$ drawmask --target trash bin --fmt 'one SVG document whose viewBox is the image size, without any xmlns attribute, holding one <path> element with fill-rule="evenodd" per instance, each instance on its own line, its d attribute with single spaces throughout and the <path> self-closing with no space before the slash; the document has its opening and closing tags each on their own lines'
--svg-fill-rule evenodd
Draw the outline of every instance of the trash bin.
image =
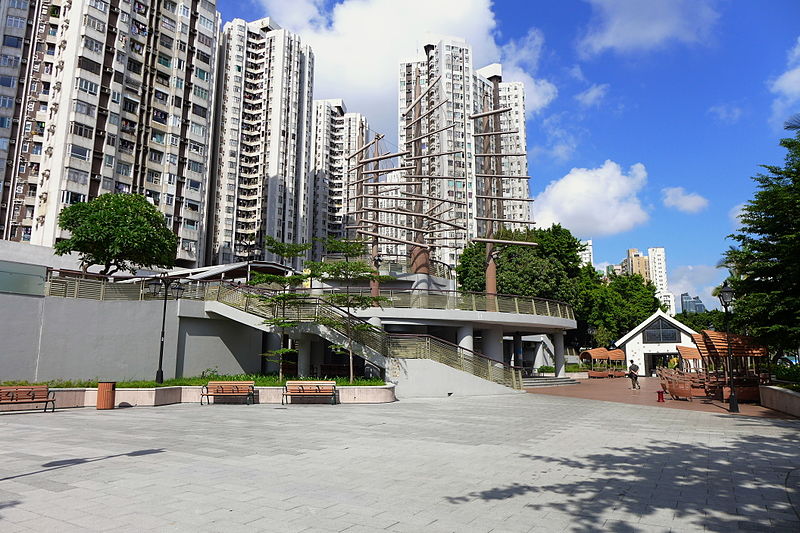
<svg viewBox="0 0 800 533">
<path fill-rule="evenodd" d="M 98 410 L 113 409 L 115 405 L 115 392 L 116 382 L 110 381 L 105 382 L 98 382 L 97 393 L 96 407 Z"/>
</svg>

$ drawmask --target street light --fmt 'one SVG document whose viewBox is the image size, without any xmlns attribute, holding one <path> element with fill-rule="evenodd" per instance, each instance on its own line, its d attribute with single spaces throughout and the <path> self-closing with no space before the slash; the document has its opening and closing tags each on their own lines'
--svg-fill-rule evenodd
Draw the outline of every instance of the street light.
<svg viewBox="0 0 800 533">
<path fill-rule="evenodd" d="M 184 292 L 185 288 L 178 279 L 161 278 L 155 278 L 148 282 L 148 287 L 152 296 L 158 296 L 161 291 L 161 287 L 164 287 L 163 311 L 162 312 L 162 324 L 160 342 L 160 350 L 157 371 L 155 381 L 159 384 L 163 383 L 163 361 L 165 330 L 165 323 L 167 304 L 169 294 L 171 291 L 177 301 Z"/>
<path fill-rule="evenodd" d="M 719 294 L 719 298 L 725 312 L 725 325 L 727 341 L 727 354 L 729 374 L 730 395 L 729 398 L 729 411 L 733 413 L 738 413 L 739 409 L 734 384 L 732 360 L 732 350 L 730 337 L 729 314 L 730 316 L 729 308 L 734 299 L 734 291 L 729 285 L 726 280 Z"/>
</svg>

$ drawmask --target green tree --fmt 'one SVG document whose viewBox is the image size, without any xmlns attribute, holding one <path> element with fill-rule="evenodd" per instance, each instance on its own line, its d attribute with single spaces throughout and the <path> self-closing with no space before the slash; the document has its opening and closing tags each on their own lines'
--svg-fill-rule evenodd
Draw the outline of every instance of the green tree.
<svg viewBox="0 0 800 533">
<path fill-rule="evenodd" d="M 271 350 L 262 354 L 265 360 L 277 363 L 279 370 L 279 380 L 283 380 L 283 363 L 286 357 L 298 353 L 295 349 L 290 346 L 288 331 L 299 326 L 299 307 L 307 302 L 307 295 L 290 290 L 301 285 L 310 276 L 306 274 L 294 274 L 282 275 L 262 273 L 254 273 L 249 283 L 253 285 L 262 285 L 267 284 L 280 287 L 280 291 L 270 295 L 260 297 L 262 301 L 272 306 L 275 311 L 273 318 L 265 319 L 264 323 L 279 329 L 281 338 L 281 347 L 275 350 Z M 268 235 L 265 239 L 266 250 L 280 257 L 282 261 L 303 256 L 312 244 L 283 243 Z"/>
<path fill-rule="evenodd" d="M 687 313 L 683 312 L 676 314 L 674 318 L 688 327 L 699 333 L 703 330 L 725 331 L 724 316 L 724 312 L 719 310 L 707 310 L 709 311 L 698 313 Z"/>
<path fill-rule="evenodd" d="M 142 195 L 132 194 L 104 194 L 91 201 L 74 204 L 63 209 L 59 215 L 58 222 L 61 228 L 70 232 L 70 237 L 55 244 L 55 254 L 60 255 L 78 252 L 84 272 L 92 265 L 103 265 L 101 273 L 107 275 L 120 271 L 134 272 L 137 268 L 172 267 L 175 262 L 178 239 L 166 224 L 164 215 Z"/>
<path fill-rule="evenodd" d="M 787 151 L 784 166 L 762 165 L 767 172 L 758 174 L 752 178 L 758 186 L 753 199 L 746 204 L 739 219 L 742 227 L 731 236 L 740 246 L 725 253 L 725 261 L 737 264 L 738 276 L 730 276 L 729 281 L 736 293 L 734 324 L 762 342 L 778 350 L 777 357 L 781 357 L 784 349 L 796 349 L 800 342 L 800 245 L 800 133 L 794 138 L 781 139 L 780 143 Z"/>
<path fill-rule="evenodd" d="M 336 282 L 346 289 L 342 292 L 334 292 L 326 296 L 326 300 L 330 303 L 346 310 L 347 316 L 343 318 L 344 326 L 348 340 L 347 346 L 338 347 L 347 352 L 349 359 L 349 377 L 351 384 L 354 379 L 354 368 L 353 337 L 356 330 L 371 329 L 370 325 L 352 319 L 350 315 L 351 310 L 366 309 L 380 304 L 385 298 L 352 290 L 355 286 L 370 282 L 388 281 L 394 278 L 379 275 L 375 268 L 362 258 L 366 255 L 366 243 L 360 240 L 354 241 L 341 240 L 329 238 L 326 242 L 326 253 L 338 255 L 343 259 L 339 261 L 329 261 L 311 264 L 312 269 L 322 279 Z"/>
</svg>

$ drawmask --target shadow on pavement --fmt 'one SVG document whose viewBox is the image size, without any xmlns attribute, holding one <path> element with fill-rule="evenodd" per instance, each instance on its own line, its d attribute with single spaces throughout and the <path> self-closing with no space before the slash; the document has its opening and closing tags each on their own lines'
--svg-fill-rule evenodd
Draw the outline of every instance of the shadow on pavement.
<svg viewBox="0 0 800 533">
<path fill-rule="evenodd" d="M 64 468 L 120 457 L 135 457 L 161 453 L 165 451 L 164 449 L 145 449 L 130 452 L 110 455 L 92 458 L 76 458 L 53 461 L 41 465 L 43 468 L 39 470 L 2 478 L 0 478 L 0 482 L 52 471 Z"/>
<path fill-rule="evenodd" d="M 655 441 L 651 444 L 638 447 L 604 448 L 598 453 L 562 457 L 521 454 L 520 457 L 551 465 L 545 473 L 541 483 L 514 483 L 448 498 L 449 502 L 456 505 L 474 500 L 495 501 L 529 496 L 531 502 L 526 507 L 541 512 L 554 511 L 569 516 L 575 531 L 636 531 L 640 527 L 655 527 L 728 531 L 742 529 L 800 532 L 800 510 L 796 507 L 800 497 L 800 434 L 797 423 L 769 419 L 769 424 L 788 429 L 785 434 L 766 437 L 753 434 L 739 436 L 734 434 L 723 444 L 703 445 Z M 763 430 L 766 419 L 760 418 L 757 426 Z M 737 428 L 751 425 L 745 418 Z"/>
</svg>

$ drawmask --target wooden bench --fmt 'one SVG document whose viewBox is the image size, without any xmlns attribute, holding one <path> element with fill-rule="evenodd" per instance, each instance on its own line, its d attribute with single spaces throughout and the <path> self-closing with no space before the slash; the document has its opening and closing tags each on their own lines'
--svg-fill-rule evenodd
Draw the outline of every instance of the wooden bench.
<svg viewBox="0 0 800 533">
<path fill-rule="evenodd" d="M 206 397 L 206 404 L 210 403 L 209 397 L 240 397 L 244 396 L 247 404 L 254 404 L 254 381 L 211 381 L 201 389 L 201 406 L 203 403 L 203 397 Z"/>
<path fill-rule="evenodd" d="M 52 404 L 51 407 L 51 412 L 55 411 L 55 401 L 54 392 L 49 390 L 48 386 L 45 385 L 41 386 L 6 386 L 0 387 L 0 405 L 11 404 L 29 404 L 44 403 L 44 412 L 47 412 L 48 403 Z"/>
<path fill-rule="evenodd" d="M 609 372 L 607 371 L 598 371 L 590 370 L 586 373 L 588 374 L 588 378 L 608 378 L 609 376 Z"/>
<path fill-rule="evenodd" d="M 287 381 L 282 395 L 282 406 L 288 397 L 330 397 L 332 406 L 336 404 L 336 385 L 335 381 Z"/>
</svg>

